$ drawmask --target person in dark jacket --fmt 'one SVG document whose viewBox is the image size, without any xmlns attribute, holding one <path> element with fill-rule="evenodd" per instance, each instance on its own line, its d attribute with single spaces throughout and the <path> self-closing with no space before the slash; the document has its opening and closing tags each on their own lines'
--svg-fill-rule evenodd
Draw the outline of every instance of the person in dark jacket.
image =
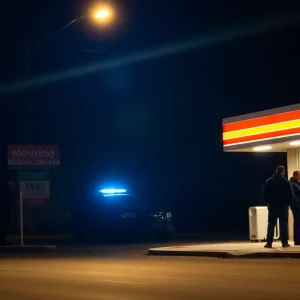
<svg viewBox="0 0 300 300">
<path fill-rule="evenodd" d="M 280 236 L 283 247 L 289 247 L 288 240 L 288 219 L 289 207 L 292 203 L 293 199 L 293 191 L 290 182 L 284 177 L 285 173 L 285 168 L 282 166 L 278 166 L 275 173 L 272 177 L 267 180 L 263 188 L 263 197 L 268 206 L 268 220 L 267 239 L 267 243 L 264 248 L 272 248 L 272 244 L 274 239 L 274 231 L 278 217 L 280 222 Z"/>
<path fill-rule="evenodd" d="M 300 171 L 294 171 L 293 176 L 290 180 L 293 190 L 294 195 L 293 202 L 291 206 L 292 214 L 293 212 L 294 222 L 294 244 L 296 245 L 300 245 Z"/>
</svg>

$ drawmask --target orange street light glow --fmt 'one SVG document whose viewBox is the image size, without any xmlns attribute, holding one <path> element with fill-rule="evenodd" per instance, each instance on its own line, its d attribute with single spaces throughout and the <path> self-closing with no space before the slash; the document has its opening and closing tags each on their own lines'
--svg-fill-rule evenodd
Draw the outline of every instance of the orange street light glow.
<svg viewBox="0 0 300 300">
<path fill-rule="evenodd" d="M 91 9 L 90 13 L 91 19 L 93 19 L 95 23 L 104 24 L 111 24 L 114 20 L 115 14 L 115 10 L 112 6 L 108 5 L 99 5 L 101 6 L 96 6 Z"/>
<path fill-rule="evenodd" d="M 110 14 L 108 10 L 106 9 L 102 9 L 98 11 L 95 13 L 95 18 L 98 19 L 104 19 L 108 18 Z"/>
</svg>

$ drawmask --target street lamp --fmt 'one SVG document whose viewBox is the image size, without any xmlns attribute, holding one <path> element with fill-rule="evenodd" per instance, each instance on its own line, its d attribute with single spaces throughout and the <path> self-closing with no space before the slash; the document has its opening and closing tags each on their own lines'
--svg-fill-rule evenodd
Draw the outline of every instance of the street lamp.
<svg viewBox="0 0 300 300">
<path fill-rule="evenodd" d="M 94 22 L 102 26 L 107 25 L 112 23 L 115 11 L 111 6 L 105 5 L 107 6 L 102 5 L 93 8 L 89 11 L 92 13 L 86 13 L 72 20 L 57 30 L 52 33 L 48 35 L 38 43 L 32 47 L 26 47 L 26 66 L 25 64 L 26 72 L 26 77 L 30 77 L 32 66 L 33 58 L 35 54 L 39 49 L 42 46 L 54 37 L 63 31 L 67 28 L 81 20 L 86 19 Z M 33 100 L 29 91 L 26 96 L 27 100 L 27 114 L 28 118 L 26 126 L 24 126 L 25 132 L 24 136 L 26 135 L 28 143 L 34 144 L 34 127 L 35 119 L 32 114 L 33 110 Z M 31 222 L 30 231 L 35 232 L 35 212 L 31 211 L 32 214 L 30 218 Z"/>
<path fill-rule="evenodd" d="M 97 6 L 94 6 L 87 11 L 82 15 L 72 20 L 57 30 L 47 36 L 35 45 L 30 47 L 26 47 L 26 63 L 25 67 L 26 73 L 26 77 L 30 77 L 31 73 L 33 57 L 43 45 L 67 28 L 81 20 L 86 19 L 95 23 L 100 26 L 108 25 L 112 23 L 115 15 L 115 9 L 111 6 L 107 4 L 102 4 Z M 33 138 L 32 134 L 34 118 L 33 117 L 29 117 L 27 132 L 30 136 L 29 140 L 32 142 Z M 28 115 L 31 116 L 32 106 L 32 101 L 30 95 L 31 94 L 27 94 Z"/>
<path fill-rule="evenodd" d="M 97 6 L 92 7 L 89 11 L 89 13 L 86 13 L 72 20 L 57 30 L 52 33 L 48 35 L 37 44 L 33 47 L 30 47 L 27 51 L 27 56 L 26 73 L 27 77 L 30 75 L 31 71 L 31 63 L 34 52 L 39 49 L 38 48 L 58 34 L 75 23 L 83 19 L 87 19 L 91 21 L 93 21 L 97 24 L 102 25 L 111 24 L 115 16 L 115 9 L 111 6 L 107 4 L 106 5 L 102 4 Z"/>
<path fill-rule="evenodd" d="M 93 21 L 98 24 L 102 25 L 107 24 L 111 24 L 114 18 L 115 14 L 115 10 L 111 6 L 107 5 L 100 5 L 102 6 L 98 6 L 91 8 L 90 13 L 82 15 L 72 20 L 65 25 L 46 37 L 47 38 L 43 39 L 41 43 L 43 43 L 48 40 L 52 38 L 70 26 L 79 21 L 83 19 L 87 19 Z"/>
<path fill-rule="evenodd" d="M 108 4 L 100 4 L 92 7 L 82 15 L 72 20 L 57 30 L 52 33 L 48 35 L 33 47 L 27 47 L 26 60 L 26 77 L 30 76 L 32 64 L 32 60 L 35 53 L 41 46 L 60 33 L 75 23 L 83 19 L 87 19 L 94 22 L 98 25 L 105 25 L 110 24 L 113 22 L 115 15 L 115 8 Z M 28 109 L 31 110 L 31 108 Z"/>
</svg>

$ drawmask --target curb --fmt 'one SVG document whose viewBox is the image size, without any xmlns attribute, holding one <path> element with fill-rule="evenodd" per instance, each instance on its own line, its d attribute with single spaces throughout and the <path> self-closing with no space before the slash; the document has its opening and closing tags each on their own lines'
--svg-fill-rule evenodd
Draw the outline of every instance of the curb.
<svg viewBox="0 0 300 300">
<path fill-rule="evenodd" d="M 235 236 L 239 236 L 239 234 L 231 233 L 232 232 L 224 233 L 199 233 L 183 233 L 177 232 L 179 233 L 174 233 L 174 236 L 184 236 L 188 237 L 193 236 L 205 237 L 210 236 L 214 237 Z"/>
<path fill-rule="evenodd" d="M 276 258 L 300 258 L 300 252 L 285 252 L 267 253 L 261 252 L 241 254 L 234 254 L 229 252 L 219 251 L 221 252 L 213 251 L 175 251 L 161 250 L 157 250 L 149 249 L 148 251 L 148 255 L 167 256 L 176 256 L 203 257 L 226 258 L 233 258 L 237 259 L 246 258 L 260 259 L 265 258 L 263 259 L 271 258 L 269 259 Z"/>
<path fill-rule="evenodd" d="M 235 255 L 232 254 L 228 252 L 221 252 L 223 251 L 217 252 L 213 252 L 203 251 L 199 252 L 195 251 L 177 251 L 159 250 L 148 249 L 148 255 L 167 256 L 190 256 L 207 257 L 226 258 L 234 257 Z"/>
<path fill-rule="evenodd" d="M 57 249 L 57 247 L 53 245 L 49 246 L 22 246 L 24 247 L 18 246 L 4 246 L 0 247 L 0 253 L 19 253 L 38 252 L 42 252 L 53 251 Z"/>
<path fill-rule="evenodd" d="M 270 253 L 256 252 L 258 253 L 254 253 L 242 255 L 237 256 L 237 258 L 244 258 L 242 257 L 249 258 L 262 258 L 266 259 L 279 258 L 292 258 L 299 259 L 300 257 L 300 252 L 282 252 Z"/>
</svg>

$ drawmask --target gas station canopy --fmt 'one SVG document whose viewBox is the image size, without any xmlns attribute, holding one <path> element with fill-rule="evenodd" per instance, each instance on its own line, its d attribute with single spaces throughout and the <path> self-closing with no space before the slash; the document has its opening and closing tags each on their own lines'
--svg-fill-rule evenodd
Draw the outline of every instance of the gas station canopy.
<svg viewBox="0 0 300 300">
<path fill-rule="evenodd" d="M 289 177 L 292 176 L 294 170 L 300 170 L 300 104 L 272 109 L 225 119 L 223 119 L 223 148 L 225 152 L 287 152 L 287 168 Z M 289 232 L 290 240 L 293 240 L 293 216 L 290 209 L 289 216 Z"/>
<path fill-rule="evenodd" d="M 288 152 L 288 149 L 296 148 L 300 148 L 300 104 L 288 106 L 244 115 L 223 119 L 223 148 L 225 152 Z"/>
</svg>

